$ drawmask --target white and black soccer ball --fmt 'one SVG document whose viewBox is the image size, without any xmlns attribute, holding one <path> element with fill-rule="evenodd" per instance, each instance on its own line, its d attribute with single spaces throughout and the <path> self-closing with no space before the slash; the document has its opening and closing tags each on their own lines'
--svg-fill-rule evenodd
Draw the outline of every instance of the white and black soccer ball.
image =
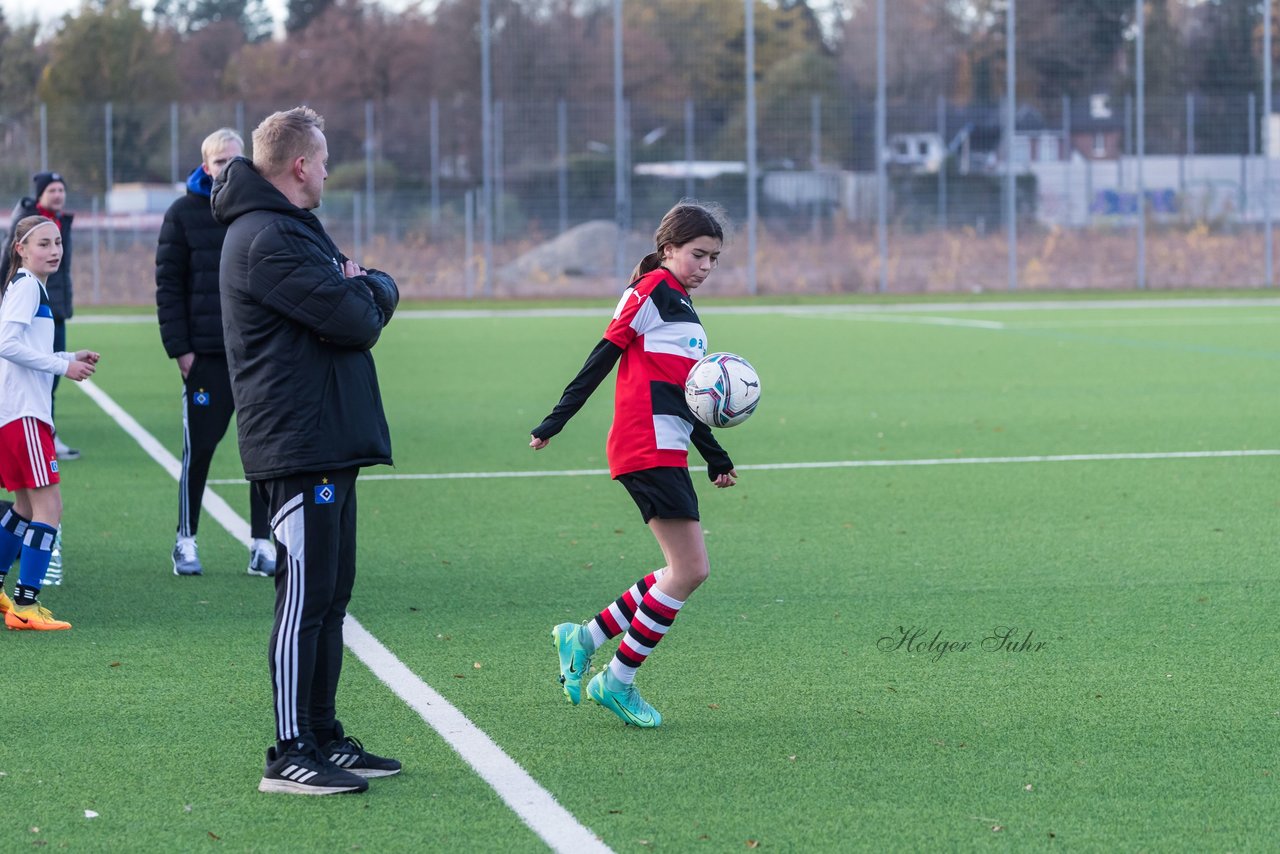
<svg viewBox="0 0 1280 854">
<path fill-rule="evenodd" d="M 759 375 L 747 360 L 734 354 L 721 352 L 707 355 L 691 368 L 685 383 L 685 397 L 692 414 L 700 421 L 712 427 L 733 427 L 748 419 L 757 407 L 761 391 Z"/>
</svg>

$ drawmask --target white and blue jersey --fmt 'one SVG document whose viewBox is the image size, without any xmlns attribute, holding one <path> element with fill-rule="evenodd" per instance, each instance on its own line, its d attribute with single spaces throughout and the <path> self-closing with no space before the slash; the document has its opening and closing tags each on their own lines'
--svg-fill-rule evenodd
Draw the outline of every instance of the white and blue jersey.
<svg viewBox="0 0 1280 854">
<path fill-rule="evenodd" d="M 24 417 L 32 417 L 52 426 L 52 389 L 54 376 L 66 375 L 70 354 L 53 352 L 54 320 L 47 292 L 41 282 L 25 268 L 20 268 L 13 276 L 0 303 L 0 426 Z"/>
</svg>

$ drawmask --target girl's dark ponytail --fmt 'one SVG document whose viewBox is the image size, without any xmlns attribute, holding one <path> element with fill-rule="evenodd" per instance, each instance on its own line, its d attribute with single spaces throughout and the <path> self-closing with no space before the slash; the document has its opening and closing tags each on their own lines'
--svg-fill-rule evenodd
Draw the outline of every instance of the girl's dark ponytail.
<svg viewBox="0 0 1280 854">
<path fill-rule="evenodd" d="M 639 263 L 633 271 L 630 278 L 630 282 L 634 282 L 643 276 L 661 266 L 663 260 L 659 251 L 654 251 L 645 256 Z"/>
</svg>

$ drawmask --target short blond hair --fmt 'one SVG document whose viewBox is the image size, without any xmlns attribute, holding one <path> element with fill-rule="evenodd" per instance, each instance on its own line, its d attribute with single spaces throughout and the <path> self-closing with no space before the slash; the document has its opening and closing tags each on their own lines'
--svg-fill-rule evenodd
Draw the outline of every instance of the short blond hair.
<svg viewBox="0 0 1280 854">
<path fill-rule="evenodd" d="M 310 155 L 318 148 L 311 129 L 323 132 L 325 119 L 317 112 L 308 106 L 299 106 L 286 111 L 279 111 L 266 117 L 252 133 L 253 164 L 264 177 L 273 178 L 282 174 L 297 157 Z"/>
<path fill-rule="evenodd" d="M 231 128 L 223 127 L 213 132 L 204 139 L 201 145 L 202 162 L 208 164 L 217 151 L 228 143 L 235 142 L 243 151 L 244 145 L 243 139 L 237 131 Z"/>
</svg>

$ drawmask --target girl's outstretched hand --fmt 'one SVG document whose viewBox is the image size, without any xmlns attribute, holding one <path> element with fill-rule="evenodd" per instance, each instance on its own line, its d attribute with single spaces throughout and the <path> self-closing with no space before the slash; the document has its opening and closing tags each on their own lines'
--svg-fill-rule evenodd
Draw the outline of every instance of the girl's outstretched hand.
<svg viewBox="0 0 1280 854">
<path fill-rule="evenodd" d="M 544 448 L 548 445 L 550 440 L 545 440 L 531 435 L 531 439 L 529 446 L 536 451 Z"/>
<path fill-rule="evenodd" d="M 719 475 L 713 482 L 717 488 L 727 488 L 736 485 L 738 475 L 735 469 L 727 473 Z"/>
</svg>

